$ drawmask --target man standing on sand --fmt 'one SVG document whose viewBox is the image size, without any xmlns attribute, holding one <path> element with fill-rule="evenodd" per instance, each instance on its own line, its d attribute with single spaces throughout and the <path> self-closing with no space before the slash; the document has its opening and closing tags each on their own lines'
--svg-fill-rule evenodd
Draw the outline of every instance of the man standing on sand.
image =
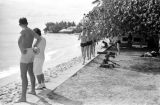
<svg viewBox="0 0 160 105">
<path fill-rule="evenodd" d="M 35 77 L 33 71 L 33 67 L 34 53 L 32 47 L 33 41 L 35 37 L 37 40 L 34 46 L 35 46 L 36 48 L 39 43 L 41 39 L 39 35 L 38 35 L 28 27 L 28 23 L 26 18 L 20 18 L 19 20 L 19 24 L 22 29 L 21 33 L 20 31 L 21 36 L 19 38 L 18 43 L 21 53 L 20 68 L 22 83 L 22 93 L 21 98 L 16 102 L 26 102 L 26 93 L 28 84 L 27 73 L 27 71 L 30 77 L 31 83 L 31 92 L 28 93 L 35 95 L 36 95 L 35 88 Z"/>
</svg>

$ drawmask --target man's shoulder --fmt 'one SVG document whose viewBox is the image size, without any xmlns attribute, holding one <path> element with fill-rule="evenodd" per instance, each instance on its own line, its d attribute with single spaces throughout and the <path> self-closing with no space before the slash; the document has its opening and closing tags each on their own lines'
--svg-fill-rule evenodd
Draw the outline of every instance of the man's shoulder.
<svg viewBox="0 0 160 105">
<path fill-rule="evenodd" d="M 45 37 L 42 37 L 41 35 L 41 39 L 46 42 L 46 41 Z"/>
<path fill-rule="evenodd" d="M 21 33 L 25 33 L 31 31 L 33 31 L 29 28 L 25 28 L 27 29 L 23 29 L 21 32 Z"/>
<path fill-rule="evenodd" d="M 28 28 L 27 27 L 26 32 L 33 32 L 34 34 L 34 31 L 32 29 Z"/>
<path fill-rule="evenodd" d="M 25 35 L 26 31 L 25 30 L 21 30 L 20 34 L 23 35 Z"/>
</svg>

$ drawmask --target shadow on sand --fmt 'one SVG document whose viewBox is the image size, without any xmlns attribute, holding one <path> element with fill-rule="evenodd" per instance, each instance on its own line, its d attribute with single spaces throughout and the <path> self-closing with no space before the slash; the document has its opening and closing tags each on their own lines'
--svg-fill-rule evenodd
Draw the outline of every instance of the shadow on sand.
<svg viewBox="0 0 160 105">
<path fill-rule="evenodd" d="M 57 103 L 59 105 L 59 104 L 68 105 L 83 105 L 83 103 L 79 101 L 75 101 L 70 99 L 58 94 L 57 94 L 53 92 L 57 89 L 52 90 L 48 89 L 47 89 L 40 91 L 36 96 L 39 100 L 39 101 L 35 103 L 29 101 L 25 103 L 31 105 L 54 105 L 52 104 Z"/>
<path fill-rule="evenodd" d="M 134 59 L 138 61 L 138 63 L 136 63 L 130 66 L 131 70 L 138 71 L 136 72 L 150 73 L 155 74 L 153 75 L 160 74 L 160 63 L 159 65 L 160 59 L 158 58 L 140 58 L 138 59 Z"/>
<path fill-rule="evenodd" d="M 56 93 L 55 94 L 53 90 L 52 93 L 51 91 L 48 95 L 47 93 L 47 96 L 49 99 L 54 101 L 55 102 L 65 105 L 83 105 L 83 103 L 79 101 L 75 101 L 65 97 L 57 94 Z"/>
</svg>

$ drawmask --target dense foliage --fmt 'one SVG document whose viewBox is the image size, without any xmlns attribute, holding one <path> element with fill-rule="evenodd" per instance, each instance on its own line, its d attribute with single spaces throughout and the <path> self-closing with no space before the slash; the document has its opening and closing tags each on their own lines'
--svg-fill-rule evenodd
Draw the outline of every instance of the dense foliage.
<svg viewBox="0 0 160 105">
<path fill-rule="evenodd" d="M 82 31 L 82 24 L 80 22 L 77 26 L 76 24 L 76 28 L 74 29 L 74 33 L 81 33 Z"/>
<path fill-rule="evenodd" d="M 112 36 L 122 35 L 130 33 L 133 35 L 138 35 L 147 39 L 149 37 L 153 37 L 153 42 L 158 43 L 158 36 L 160 33 L 160 1 L 158 0 L 102 0 L 101 2 L 102 2 L 100 6 L 99 5 L 94 8 L 93 10 L 88 13 L 86 17 L 88 18 L 86 22 L 85 22 L 84 27 L 88 27 L 93 28 L 94 26 L 94 30 L 99 30 L 101 31 L 100 34 L 101 37 Z M 96 3 L 100 3 L 100 1 L 101 0 L 97 0 L 93 2 Z"/>
<path fill-rule="evenodd" d="M 68 22 L 60 21 L 62 22 L 57 23 L 59 22 L 53 23 L 54 22 L 49 22 L 45 24 L 46 26 L 47 27 L 43 30 L 46 32 L 54 33 L 58 33 L 60 30 L 65 29 L 72 26 L 76 26 L 77 25 L 73 22 Z"/>
</svg>

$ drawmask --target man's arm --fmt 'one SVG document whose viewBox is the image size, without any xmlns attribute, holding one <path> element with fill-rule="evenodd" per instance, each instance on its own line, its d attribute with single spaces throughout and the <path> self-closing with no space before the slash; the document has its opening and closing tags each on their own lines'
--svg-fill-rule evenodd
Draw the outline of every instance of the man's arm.
<svg viewBox="0 0 160 105">
<path fill-rule="evenodd" d="M 26 53 L 25 49 L 22 44 L 24 37 L 24 35 L 22 33 L 18 40 L 18 45 L 21 52 L 21 53 L 25 54 Z"/>
<path fill-rule="evenodd" d="M 33 34 L 35 39 L 37 39 L 35 45 L 34 43 L 34 47 L 38 47 L 37 46 L 40 42 L 41 41 L 41 37 L 36 33 L 34 32 Z"/>
<path fill-rule="evenodd" d="M 82 32 L 81 34 L 80 32 L 78 39 L 79 40 L 80 40 Z"/>
</svg>

